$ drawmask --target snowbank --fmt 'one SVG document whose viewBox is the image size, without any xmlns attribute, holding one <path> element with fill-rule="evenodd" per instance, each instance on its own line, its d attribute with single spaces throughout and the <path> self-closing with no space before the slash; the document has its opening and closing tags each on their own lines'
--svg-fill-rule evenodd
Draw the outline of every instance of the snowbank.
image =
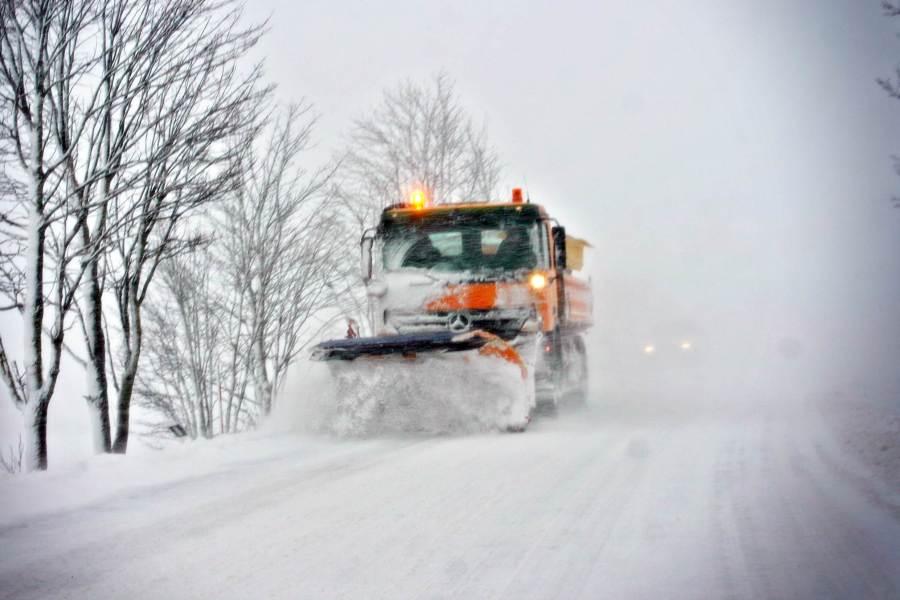
<svg viewBox="0 0 900 600">
<path fill-rule="evenodd" d="M 863 385 L 855 385 L 833 390 L 819 401 L 819 409 L 840 444 L 867 467 L 880 480 L 894 487 L 900 481 L 900 389 L 886 389 L 872 390 Z"/>
<path fill-rule="evenodd" d="M 296 436 L 274 436 L 258 433 L 249 433 L 219 437 L 212 440 L 197 441 L 160 450 L 137 447 L 126 455 L 100 455 L 43 472 L 0 477 L 0 528 L 22 523 L 37 517 L 86 507 L 117 497 L 129 499 L 188 480 L 196 480 L 252 467 L 259 463 L 276 461 L 281 458 L 292 460 L 311 460 L 327 448 L 333 456 L 336 444 L 330 440 Z"/>
</svg>

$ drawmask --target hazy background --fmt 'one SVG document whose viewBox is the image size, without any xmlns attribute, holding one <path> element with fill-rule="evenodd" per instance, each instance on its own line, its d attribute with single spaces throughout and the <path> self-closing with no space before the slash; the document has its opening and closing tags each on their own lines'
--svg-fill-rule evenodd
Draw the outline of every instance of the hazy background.
<svg viewBox="0 0 900 600">
<path fill-rule="evenodd" d="M 522 185 L 577 235 L 587 237 L 596 247 L 592 271 L 596 294 L 595 379 L 617 387 L 656 376 L 658 369 L 641 370 L 640 351 L 656 324 L 687 323 L 699 333 L 709 366 L 719 369 L 720 384 L 807 393 L 850 381 L 889 391 L 897 386 L 900 357 L 900 210 L 893 209 L 889 198 L 900 190 L 889 156 L 900 151 L 900 106 L 876 86 L 876 77 L 889 75 L 900 58 L 899 21 L 882 17 L 879 0 L 724 2 L 720 0 L 633 2 L 451 2 L 275 1 L 254 1 L 248 9 L 248 19 L 273 18 L 259 51 L 284 101 L 306 96 L 322 115 L 316 135 L 322 157 L 338 150 L 351 120 L 376 103 L 382 89 L 405 77 L 422 80 L 442 70 L 454 78 L 467 109 L 485 122 L 505 165 L 505 187 Z"/>
<path fill-rule="evenodd" d="M 874 83 L 900 63 L 900 21 L 883 18 L 878 0 L 724 2 L 720 0 L 633 2 L 417 2 L 252 0 L 246 10 L 248 23 L 271 17 L 270 30 L 256 51 L 283 102 L 308 98 L 320 116 L 311 160 L 324 162 L 337 155 L 353 120 L 376 104 L 383 89 L 407 78 L 422 81 L 443 70 L 453 78 L 466 108 L 485 123 L 505 165 L 504 187 L 523 186 L 573 233 L 592 241 L 596 328 L 592 331 L 593 378 L 603 398 L 635 391 L 706 393 L 718 403 L 724 390 L 744 397 L 817 394 L 836 386 L 867 387 L 878 396 L 900 402 L 900 210 L 891 207 L 890 197 L 900 193 L 900 178 L 893 173 L 889 155 L 900 152 L 900 103 L 892 100 Z M 64 369 L 50 415 L 50 453 L 61 446 L 75 454 L 90 454 L 85 405 L 80 395 L 81 375 L 77 368 Z M 695 363 L 647 362 L 640 349 L 662 330 L 678 338 L 678 328 L 689 329 L 697 344 Z M 0 415 L 5 430 L 16 431 L 18 416 L 5 398 Z"/>
</svg>

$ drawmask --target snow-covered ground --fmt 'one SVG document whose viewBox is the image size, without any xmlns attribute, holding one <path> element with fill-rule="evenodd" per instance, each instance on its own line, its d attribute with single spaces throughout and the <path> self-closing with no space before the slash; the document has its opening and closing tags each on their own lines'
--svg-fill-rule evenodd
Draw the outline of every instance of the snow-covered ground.
<svg viewBox="0 0 900 600">
<path fill-rule="evenodd" d="M 866 465 L 876 477 L 900 490 L 900 381 L 896 384 L 874 388 L 863 385 L 847 385 L 836 388 L 821 396 L 817 402 L 819 410 L 829 425 L 836 439 L 848 452 Z"/>
<path fill-rule="evenodd" d="M 338 439 L 286 432 L 257 433 L 139 457 L 105 457 L 81 466 L 0 482 L 0 598 L 548 598 L 900 598 L 900 500 L 897 483 L 866 467 L 807 404 L 773 401 L 717 407 L 675 405 L 660 397 L 658 403 L 606 400 L 582 412 L 537 420 L 525 434 L 489 434 Z"/>
</svg>

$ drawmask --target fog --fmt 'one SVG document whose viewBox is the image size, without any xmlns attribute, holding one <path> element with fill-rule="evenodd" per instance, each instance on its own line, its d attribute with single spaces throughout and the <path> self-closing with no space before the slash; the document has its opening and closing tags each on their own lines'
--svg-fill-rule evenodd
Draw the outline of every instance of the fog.
<svg viewBox="0 0 900 600">
<path fill-rule="evenodd" d="M 876 86 L 875 78 L 890 74 L 900 50 L 893 23 L 881 15 L 878 1 L 725 3 L 707 0 L 685 3 L 537 2 L 393 2 L 388 5 L 357 2 L 253 2 L 248 19 L 273 18 L 259 51 L 283 101 L 307 97 L 321 114 L 317 134 L 321 159 L 338 152 L 351 120 L 371 107 L 383 89 L 404 78 L 423 79 L 443 70 L 452 77 L 467 108 L 486 124 L 503 161 L 506 190 L 520 184 L 573 232 L 592 241 L 596 323 L 592 336 L 594 385 L 610 396 L 650 387 L 671 395 L 704 379 L 705 390 L 805 396 L 840 386 L 864 384 L 885 393 L 897 388 L 896 358 L 900 352 L 900 215 L 889 200 L 900 188 L 889 157 L 900 150 L 900 106 Z M 677 338 L 679 327 L 698 337 L 691 359 L 656 356 L 650 364 L 641 350 L 660 329 Z"/>
</svg>

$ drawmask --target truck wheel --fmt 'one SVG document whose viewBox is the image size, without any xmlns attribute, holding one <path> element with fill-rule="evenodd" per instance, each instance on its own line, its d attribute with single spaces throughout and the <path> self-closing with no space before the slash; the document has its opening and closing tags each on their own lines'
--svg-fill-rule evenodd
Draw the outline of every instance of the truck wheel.
<svg viewBox="0 0 900 600">
<path fill-rule="evenodd" d="M 530 423 L 532 416 L 530 412 L 524 422 L 512 425 L 507 426 L 506 431 L 509 433 L 524 433 Z"/>
<path fill-rule="evenodd" d="M 575 383 L 572 394 L 573 404 L 577 406 L 584 406 L 587 402 L 588 397 L 589 381 L 588 363 L 585 345 L 581 337 L 576 337 L 573 344 L 574 356 L 572 357 L 573 377 Z"/>
<path fill-rule="evenodd" d="M 555 388 L 551 396 L 542 398 L 536 407 L 536 411 L 543 416 L 555 417 L 558 416 L 561 402 L 561 398 L 558 388 Z"/>
</svg>

